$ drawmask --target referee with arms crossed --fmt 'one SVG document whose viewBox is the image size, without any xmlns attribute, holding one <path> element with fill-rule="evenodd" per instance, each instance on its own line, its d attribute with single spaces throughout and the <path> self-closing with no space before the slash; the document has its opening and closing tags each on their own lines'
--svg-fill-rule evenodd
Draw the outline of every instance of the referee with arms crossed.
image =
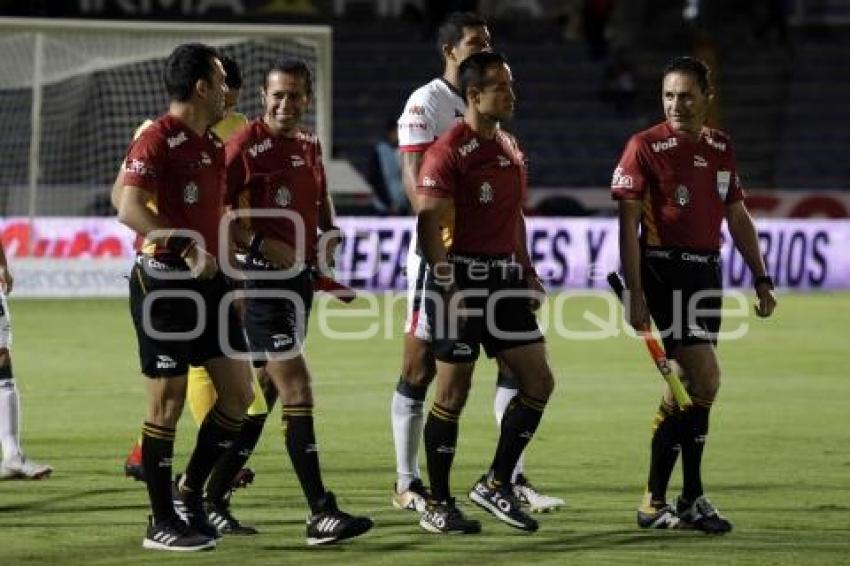
<svg viewBox="0 0 850 566">
<path fill-rule="evenodd" d="M 335 211 L 328 193 L 320 146 L 316 135 L 303 129 L 300 122 L 312 96 L 312 76 L 305 62 L 294 59 L 284 59 L 273 64 L 266 75 L 262 91 L 264 114 L 227 142 L 227 200 L 240 215 L 240 221 L 233 224 L 235 239 L 247 252 L 245 262 L 248 289 L 244 320 L 251 351 L 260 356 L 282 402 L 282 418 L 286 449 L 310 508 L 306 531 L 307 544 L 327 544 L 363 534 L 372 527 L 371 519 L 349 515 L 338 508 L 334 494 L 326 489 L 322 481 L 313 417 L 313 398 L 310 375 L 302 353 L 313 296 L 313 281 L 319 244 L 318 229 L 323 231 L 324 266 L 330 263 L 341 232 L 335 225 Z M 221 505 L 220 493 L 207 493 Z M 238 470 L 239 462 L 230 471 Z"/>
<path fill-rule="evenodd" d="M 226 91 L 225 72 L 215 49 L 201 44 L 178 45 L 165 63 L 164 80 L 170 100 L 169 110 L 131 143 L 120 177 L 119 220 L 146 239 L 130 276 L 130 309 L 138 340 L 141 368 L 147 379 L 148 402 L 142 442 L 142 462 L 153 514 L 142 546 L 149 549 L 187 551 L 214 548 L 218 532 L 207 520 L 201 493 L 211 470 L 239 432 L 245 411 L 254 398 L 249 364 L 225 357 L 219 339 L 220 326 L 232 345 L 245 341 L 232 307 L 226 314 L 226 320 L 219 320 L 219 306 L 228 288 L 218 268 L 218 254 L 230 254 L 230 249 L 219 250 L 219 227 L 224 211 L 225 174 L 224 143 L 208 129 L 223 117 Z M 188 364 L 205 366 L 217 390 L 217 400 L 199 428 L 196 444 L 178 488 L 189 525 L 177 518 L 172 501 L 172 463 L 176 426 L 186 398 Z"/>
<path fill-rule="evenodd" d="M 515 375 L 520 389 L 506 409 L 494 458 L 488 472 L 475 484 L 469 495 L 473 502 L 514 528 L 535 532 L 538 523 L 521 509 L 511 480 L 517 461 L 536 430 L 555 383 L 547 361 L 544 342 L 532 309 L 537 308 L 544 290 L 528 258 L 522 204 L 527 192 L 527 172 L 524 156 L 515 139 L 500 128 L 500 122 L 512 117 L 515 99 L 511 72 L 502 54 L 486 51 L 468 56 L 459 67 L 460 88 L 468 104 L 462 121 L 446 132 L 425 154 L 418 182 L 419 206 L 417 230 L 422 251 L 433 275 L 424 295 L 426 311 L 434 322 L 433 347 L 437 368 L 436 394 L 423 431 L 432 496 L 420 520 L 420 527 L 432 533 L 476 533 L 482 529 L 478 521 L 466 519 L 457 507 L 449 489 L 449 477 L 457 443 L 459 418 L 469 392 L 475 362 L 482 344 L 489 357 L 499 356 Z M 454 210 L 454 238 L 447 250 L 441 236 L 441 221 Z"/>
<path fill-rule="evenodd" d="M 757 297 L 756 313 L 761 317 L 770 317 L 776 305 L 771 278 L 766 274 L 754 225 L 745 205 L 731 140 L 725 133 L 706 126 L 706 113 L 714 96 L 708 68 L 702 61 L 691 57 L 676 57 L 665 67 L 662 77 L 662 104 L 666 121 L 631 137 L 612 178 L 612 193 L 619 203 L 620 254 L 629 295 L 627 314 L 629 323 L 637 329 L 644 328 L 651 316 L 662 335 L 668 357 L 677 361 L 694 405 L 680 412 L 667 386 L 654 422 L 648 486 L 636 518 L 642 528 L 692 528 L 715 534 L 730 532 L 733 526 L 702 493 L 701 462 L 708 432 L 709 414 L 720 385 L 720 371 L 714 347 L 721 324 L 722 284 L 719 257 L 721 223 L 725 217 L 732 239 L 752 273 Z M 666 502 L 666 488 L 680 451 L 682 456 L 683 490 L 674 507 Z"/>
</svg>

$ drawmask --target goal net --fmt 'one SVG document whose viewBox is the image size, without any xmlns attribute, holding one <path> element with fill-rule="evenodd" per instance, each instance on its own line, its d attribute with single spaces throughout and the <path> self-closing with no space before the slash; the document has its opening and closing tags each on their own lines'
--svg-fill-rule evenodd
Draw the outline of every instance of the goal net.
<svg viewBox="0 0 850 566">
<path fill-rule="evenodd" d="M 326 26 L 267 26 L 59 20 L 31 20 L 0 18 L 0 165 L 0 217 L 89 216 L 110 215 L 109 192 L 133 132 L 141 122 L 166 112 L 168 102 L 161 76 L 167 55 L 180 43 L 200 42 L 212 45 L 241 65 L 244 81 L 237 110 L 253 118 L 261 112 L 261 102 L 258 89 L 271 62 L 283 56 L 302 57 L 314 73 L 315 101 L 305 119 L 307 126 L 317 131 L 326 151 L 330 151 L 331 122 L 330 103 L 331 89 L 330 28 Z"/>
</svg>

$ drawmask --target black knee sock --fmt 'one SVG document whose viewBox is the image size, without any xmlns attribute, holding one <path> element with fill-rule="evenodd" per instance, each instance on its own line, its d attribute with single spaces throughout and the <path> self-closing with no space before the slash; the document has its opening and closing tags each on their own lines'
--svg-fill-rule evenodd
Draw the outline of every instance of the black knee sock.
<svg viewBox="0 0 850 566">
<path fill-rule="evenodd" d="M 206 486 L 206 498 L 211 501 L 220 502 L 226 498 L 231 488 L 232 481 L 236 475 L 244 466 L 253 452 L 261 436 L 267 414 L 260 415 L 249 415 L 245 417 L 239 433 L 233 441 L 231 445 L 215 465 Z"/>
<path fill-rule="evenodd" d="M 708 430 L 711 402 L 693 397 L 694 405 L 684 412 L 682 422 L 683 498 L 687 501 L 693 501 L 704 493 L 701 479 L 701 464 L 703 452 Z"/>
<path fill-rule="evenodd" d="M 517 390 L 519 386 L 517 380 L 510 374 L 500 371 L 497 374 L 497 380 L 496 385 L 501 388 Z"/>
<path fill-rule="evenodd" d="M 513 471 L 519 458 L 533 436 L 541 420 L 546 402 L 529 397 L 520 393 L 511 400 L 503 416 L 500 434 L 495 455 L 491 467 L 493 480 L 501 485 L 510 484 Z"/>
<path fill-rule="evenodd" d="M 318 449 L 315 437 L 312 405 L 290 405 L 284 404 L 282 408 L 282 420 L 286 446 L 291 461 L 301 486 L 312 512 L 317 513 L 320 507 L 320 500 L 326 491 L 322 481 L 318 455 Z"/>
<path fill-rule="evenodd" d="M 457 443 L 460 413 L 449 410 L 434 403 L 430 411 L 424 427 L 423 434 L 427 457 L 427 466 L 432 494 L 435 501 L 445 501 L 450 497 L 449 478 Z"/>
<path fill-rule="evenodd" d="M 181 488 L 197 494 L 202 493 L 203 487 L 213 468 L 221 457 L 231 446 L 241 427 L 241 420 L 235 420 L 225 415 L 216 404 L 210 410 L 199 429 L 196 444 L 187 466 L 184 481 Z"/>
<path fill-rule="evenodd" d="M 662 400 L 654 420 L 651 444 L 651 457 L 647 489 L 650 494 L 650 502 L 655 506 L 659 507 L 666 503 L 666 493 L 670 478 L 681 449 L 681 440 L 680 436 L 681 426 L 681 417 L 678 413 L 678 407 L 668 405 Z"/>
<path fill-rule="evenodd" d="M 156 522 L 164 521 L 175 516 L 171 491 L 173 450 L 175 438 L 175 428 L 161 427 L 145 421 L 142 433 L 142 464 L 153 516 Z"/>
</svg>

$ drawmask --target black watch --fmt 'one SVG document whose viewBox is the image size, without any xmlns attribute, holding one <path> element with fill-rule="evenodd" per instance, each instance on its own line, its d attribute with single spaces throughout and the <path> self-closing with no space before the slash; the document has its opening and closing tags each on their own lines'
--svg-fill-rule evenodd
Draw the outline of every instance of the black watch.
<svg viewBox="0 0 850 566">
<path fill-rule="evenodd" d="M 763 284 L 766 284 L 772 291 L 774 288 L 774 282 L 771 276 L 767 275 L 762 275 L 754 279 L 754 288 L 756 289 Z"/>
</svg>

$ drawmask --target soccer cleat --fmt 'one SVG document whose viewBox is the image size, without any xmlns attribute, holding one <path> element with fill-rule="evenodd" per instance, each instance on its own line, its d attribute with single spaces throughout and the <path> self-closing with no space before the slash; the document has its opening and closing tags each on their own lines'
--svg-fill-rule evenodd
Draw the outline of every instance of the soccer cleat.
<svg viewBox="0 0 850 566">
<path fill-rule="evenodd" d="M 240 523 L 230 512 L 229 503 L 225 501 L 219 502 L 213 502 L 207 501 L 205 504 L 205 509 L 209 522 L 217 529 L 220 534 L 227 535 L 237 535 L 248 536 L 258 534 L 258 530 L 254 527 Z"/>
<path fill-rule="evenodd" d="M 173 484 L 172 491 L 172 497 L 176 514 L 194 530 L 203 535 L 217 540 L 221 535 L 215 526 L 210 523 L 205 512 L 202 496 L 188 491 L 182 488 L 183 480 L 184 476 L 178 475 Z"/>
<path fill-rule="evenodd" d="M 186 552 L 209 550 L 215 548 L 216 543 L 214 539 L 200 534 L 192 529 L 180 519 L 176 517 L 157 523 L 149 515 L 149 522 L 145 538 L 141 546 L 147 549 Z"/>
<path fill-rule="evenodd" d="M 306 531 L 306 541 L 308 545 L 321 545 L 333 543 L 358 536 L 370 530 L 373 525 L 372 520 L 366 517 L 358 517 L 350 515 L 340 510 L 337 505 L 334 494 L 330 492 L 326 492 L 319 504 L 321 510 L 307 518 Z"/>
<path fill-rule="evenodd" d="M 415 511 L 419 513 L 423 513 L 427 505 L 430 495 L 427 489 L 420 478 L 415 478 L 410 484 L 406 491 L 399 493 L 396 488 L 397 484 L 394 485 L 392 499 L 393 506 L 398 509 Z"/>
<path fill-rule="evenodd" d="M 640 506 L 637 511 L 637 522 L 639 527 L 646 529 L 673 529 L 680 528 L 680 520 L 677 516 L 673 507 L 667 504 L 656 506 L 647 503 Z"/>
<path fill-rule="evenodd" d="M 536 520 L 522 510 L 520 502 L 514 494 L 512 485 L 497 487 L 492 487 L 485 476 L 482 476 L 469 493 L 469 498 L 476 504 L 510 526 L 528 532 L 534 532 L 539 528 Z"/>
<path fill-rule="evenodd" d="M 519 474 L 513 487 L 514 493 L 521 503 L 527 505 L 532 512 L 537 513 L 545 513 L 556 510 L 566 504 L 563 499 L 543 494 L 538 491 L 528 480 L 523 474 Z"/>
<path fill-rule="evenodd" d="M 49 477 L 53 470 L 51 465 L 37 463 L 22 457 L 17 460 L 6 461 L 0 464 L 0 479 L 22 479 L 39 480 Z"/>
<path fill-rule="evenodd" d="M 705 532 L 711 534 L 724 534 L 730 532 L 733 527 L 730 521 L 721 515 L 715 506 L 703 495 L 699 497 L 692 502 L 688 502 L 681 497 L 677 497 L 676 508 L 676 513 L 680 520 L 683 526 Z"/>
<path fill-rule="evenodd" d="M 129 477 L 135 480 L 144 482 L 145 480 L 144 470 L 142 462 L 142 456 L 141 443 L 137 441 L 134 444 L 124 463 L 124 472 L 126 477 Z"/>
<path fill-rule="evenodd" d="M 444 502 L 431 502 L 427 504 L 425 510 L 421 513 L 420 526 L 426 531 L 438 534 L 476 534 L 481 532 L 481 525 L 479 521 L 472 519 L 467 519 L 457 507 L 453 497 Z"/>
</svg>

